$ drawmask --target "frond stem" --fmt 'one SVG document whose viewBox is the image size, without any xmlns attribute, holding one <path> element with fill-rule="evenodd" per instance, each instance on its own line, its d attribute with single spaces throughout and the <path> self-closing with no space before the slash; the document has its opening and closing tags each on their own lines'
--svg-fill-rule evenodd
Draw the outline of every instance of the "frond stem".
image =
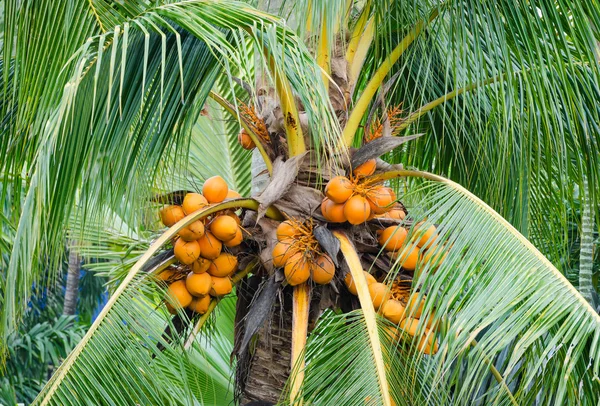
<svg viewBox="0 0 600 406">
<path fill-rule="evenodd" d="M 305 363 L 304 356 L 306 343 L 307 339 L 310 303 L 310 287 L 306 282 L 294 287 L 293 296 L 292 325 L 291 367 L 294 375 L 292 382 L 290 393 L 290 404 L 302 405 L 302 400 L 300 397 L 300 391 L 304 378 L 304 373 Z"/>
</svg>

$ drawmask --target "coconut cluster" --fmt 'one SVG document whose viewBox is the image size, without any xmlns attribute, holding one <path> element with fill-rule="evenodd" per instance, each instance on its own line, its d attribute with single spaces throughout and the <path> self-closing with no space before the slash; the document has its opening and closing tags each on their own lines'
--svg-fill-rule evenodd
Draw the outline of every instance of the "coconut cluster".
<svg viewBox="0 0 600 406">
<path fill-rule="evenodd" d="M 417 292 L 411 296 L 409 289 L 403 289 L 399 283 L 395 281 L 391 288 L 387 285 L 378 281 L 369 272 L 363 271 L 369 290 L 370 297 L 375 310 L 380 314 L 391 322 L 397 325 L 399 329 L 411 336 L 416 335 L 419 321 L 423 311 L 425 297 L 423 295 L 419 301 Z M 422 329 L 422 336 L 418 348 L 426 354 L 435 354 L 438 350 L 438 344 L 435 340 L 435 331 L 437 326 L 433 322 L 433 314 L 427 321 L 426 325 Z M 357 296 L 356 286 L 351 273 L 347 273 L 344 280 L 349 292 Z M 395 328 L 393 332 L 395 336 L 397 332 Z"/>
<path fill-rule="evenodd" d="M 175 280 L 168 277 L 162 279 L 168 282 L 169 310 L 176 310 L 186 307 L 199 313 L 205 313 L 211 297 L 218 297 L 231 293 L 232 285 L 230 277 L 237 268 L 238 262 L 236 256 L 225 252 L 223 247 L 234 247 L 242 244 L 243 236 L 240 219 L 234 211 L 224 210 L 196 221 L 179 231 L 174 244 L 174 255 L 181 264 L 186 265 L 189 272 L 182 278 Z M 229 189 L 227 183 L 218 175 L 205 180 L 201 193 L 187 193 L 181 205 L 169 205 L 161 210 L 161 221 L 169 228 L 187 215 L 203 209 L 210 204 L 219 203 L 227 199 L 241 197 L 238 193 Z"/>
<path fill-rule="evenodd" d="M 335 275 L 335 267 L 331 258 L 326 254 L 320 251 L 319 245 L 312 232 L 312 224 L 305 225 L 293 219 L 282 222 L 277 228 L 276 232 L 278 241 L 275 245 L 272 252 L 273 264 L 276 267 L 283 267 L 285 276 L 289 285 L 295 286 L 305 282 L 310 279 L 317 284 L 329 284 Z"/>
<path fill-rule="evenodd" d="M 378 239 L 379 243 L 392 259 L 398 261 L 401 266 L 405 269 L 411 271 L 415 270 L 419 261 L 437 266 L 445 256 L 446 254 L 436 249 L 437 231 L 436 227 L 432 225 L 425 229 L 422 223 L 416 225 L 412 239 L 407 242 L 408 232 L 402 225 L 392 226 L 386 228 L 380 231 Z"/>
<path fill-rule="evenodd" d="M 354 225 L 360 224 L 378 216 L 402 220 L 406 216 L 400 205 L 396 203 L 396 195 L 391 188 L 380 185 L 372 184 L 364 179 L 374 173 L 376 169 L 376 160 L 372 159 L 365 162 L 353 170 L 351 177 L 337 176 L 331 179 L 327 184 L 325 190 L 326 198 L 322 201 L 321 208 L 322 214 L 327 221 L 335 223 L 341 223 L 348 222 Z"/>
</svg>

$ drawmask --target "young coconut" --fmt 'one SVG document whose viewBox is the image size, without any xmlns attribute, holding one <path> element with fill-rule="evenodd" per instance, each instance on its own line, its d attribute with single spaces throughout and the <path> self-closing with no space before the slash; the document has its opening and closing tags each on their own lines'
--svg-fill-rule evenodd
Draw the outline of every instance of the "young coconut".
<svg viewBox="0 0 600 406">
<path fill-rule="evenodd" d="M 415 226 L 414 237 L 417 241 L 417 246 L 425 249 L 431 247 L 434 243 L 437 238 L 437 230 L 435 226 L 431 225 L 425 230 L 421 229 L 424 223 L 420 223 Z"/>
<path fill-rule="evenodd" d="M 396 196 L 392 189 L 387 187 L 378 187 L 368 192 L 367 196 L 367 200 L 369 204 L 372 211 L 377 214 L 381 214 L 385 213 L 391 209 L 393 204 L 396 199 Z"/>
<path fill-rule="evenodd" d="M 357 289 L 354 280 L 353 280 L 351 272 L 348 272 L 345 277 L 344 281 L 350 293 L 354 294 L 352 295 L 357 295 Z M 367 271 L 363 271 L 365 277 L 367 282 L 368 287 L 372 284 L 377 283 L 376 279 L 369 273 Z"/>
<path fill-rule="evenodd" d="M 238 229 L 238 225 L 236 221 L 230 216 L 226 215 L 220 215 L 215 218 L 210 224 L 210 230 L 213 235 L 217 238 L 222 241 L 229 241 L 236 237 Z"/>
<path fill-rule="evenodd" d="M 172 276 L 176 274 L 176 270 L 172 269 L 166 269 L 159 274 L 157 275 L 157 279 L 165 282 L 169 280 Z"/>
<path fill-rule="evenodd" d="M 191 303 L 192 299 L 191 295 L 187 289 L 184 280 L 179 280 L 169 285 L 167 292 L 167 302 L 170 306 L 176 310 L 180 309 L 187 306 Z"/>
<path fill-rule="evenodd" d="M 192 263 L 191 268 L 193 273 L 200 274 L 207 272 L 211 264 L 211 261 L 207 259 L 200 257 L 199 259 Z"/>
<path fill-rule="evenodd" d="M 323 216 L 327 220 L 334 223 L 342 223 L 346 221 L 346 218 L 344 214 L 344 204 L 338 204 L 334 202 L 328 198 L 325 198 L 322 202 L 321 207 L 321 211 Z"/>
<path fill-rule="evenodd" d="M 274 267 L 284 267 L 290 257 L 298 251 L 294 246 L 292 239 L 288 238 L 277 242 L 274 247 L 272 252 L 273 264 Z"/>
<path fill-rule="evenodd" d="M 207 231 L 204 236 L 197 241 L 201 250 L 201 254 L 203 258 L 210 259 L 212 260 L 218 257 L 221 252 L 222 246 L 221 241 L 216 238 L 212 233 Z"/>
<path fill-rule="evenodd" d="M 418 349 L 427 355 L 436 354 L 439 348 L 439 346 L 435 338 L 435 334 L 427 329 L 425 329 L 424 333 L 420 340 L 418 345 Z"/>
<path fill-rule="evenodd" d="M 371 298 L 373 304 L 376 311 L 388 301 L 390 297 L 390 291 L 387 285 L 377 282 L 369 285 L 369 291 Z"/>
<path fill-rule="evenodd" d="M 225 200 L 231 199 L 235 199 L 243 197 L 236 191 L 229 189 Z"/>
<path fill-rule="evenodd" d="M 174 247 L 174 254 L 177 259 L 182 263 L 187 265 L 191 264 L 199 258 L 201 251 L 200 244 L 196 241 L 187 242 L 180 238 L 175 242 Z"/>
<path fill-rule="evenodd" d="M 243 242 L 243 234 L 239 226 L 236 232 L 236 236 L 232 239 L 228 241 L 223 242 L 223 244 L 227 247 L 235 247 L 239 245 Z"/>
<path fill-rule="evenodd" d="M 310 265 L 311 278 L 315 283 L 324 285 L 329 283 L 333 278 L 335 274 L 335 267 L 333 261 L 328 255 L 324 254 L 318 256 Z"/>
<path fill-rule="evenodd" d="M 247 150 L 251 150 L 255 148 L 256 146 L 254 142 L 250 136 L 244 128 L 242 128 L 242 129 L 238 134 L 238 141 L 239 143 L 242 147 L 243 148 Z"/>
<path fill-rule="evenodd" d="M 386 301 L 381 310 L 384 317 L 390 321 L 395 324 L 399 324 L 401 320 L 403 320 L 405 316 L 405 308 L 402 303 L 394 299 L 389 299 L 391 300 Z"/>
<path fill-rule="evenodd" d="M 407 247 L 406 250 L 402 250 L 389 253 L 390 257 L 395 260 L 399 261 L 401 267 L 409 271 L 415 271 L 419 256 L 419 249 L 416 247 Z"/>
<path fill-rule="evenodd" d="M 211 296 L 207 295 L 202 297 L 194 298 L 188 307 L 188 309 L 192 310 L 195 313 L 202 314 L 206 313 L 211 302 Z"/>
<path fill-rule="evenodd" d="M 205 181 L 203 186 L 202 193 L 208 202 L 212 204 L 221 202 L 227 197 L 228 189 L 227 183 L 219 176 L 213 176 Z"/>
<path fill-rule="evenodd" d="M 181 206 L 175 205 L 170 205 L 163 208 L 160 212 L 161 220 L 164 225 L 168 227 L 172 227 L 176 223 L 185 217 L 185 213 Z"/>
<path fill-rule="evenodd" d="M 355 195 L 346 202 L 344 206 L 344 215 L 349 223 L 356 225 L 361 224 L 367 221 L 371 215 L 371 211 L 370 206 L 365 198 L 359 195 Z"/>
<path fill-rule="evenodd" d="M 364 177 L 372 175 L 375 172 L 377 163 L 376 159 L 371 159 L 358 166 L 353 170 L 353 175 L 359 177 Z"/>
<path fill-rule="evenodd" d="M 350 180 L 342 176 L 336 176 L 329 181 L 326 186 L 325 191 L 326 196 L 335 203 L 341 204 L 346 202 L 351 196 L 354 190 L 354 186 Z"/>
<path fill-rule="evenodd" d="M 180 230 L 178 234 L 183 240 L 188 242 L 197 240 L 201 238 L 204 234 L 205 230 L 204 224 L 199 219 L 188 226 Z"/>
<path fill-rule="evenodd" d="M 190 214 L 203 208 L 207 206 L 208 202 L 204 196 L 198 193 L 187 193 L 183 200 L 182 207 L 185 214 Z"/>
<path fill-rule="evenodd" d="M 309 279 L 310 275 L 310 264 L 306 259 L 304 253 L 300 252 L 297 252 L 290 257 L 287 261 L 284 270 L 285 275 L 289 285 L 294 286 L 298 285 L 305 282 Z"/>
<path fill-rule="evenodd" d="M 185 285 L 187 289 L 190 294 L 197 297 L 207 295 L 211 289 L 212 280 L 211 276 L 207 273 L 195 274 L 197 273 L 190 272 L 186 278 Z"/>
<path fill-rule="evenodd" d="M 399 225 L 400 226 L 391 226 L 384 229 L 379 236 L 378 240 L 380 244 L 385 250 L 390 251 L 396 251 L 402 247 L 406 239 L 407 235 L 407 231 L 403 227 Z"/>
<path fill-rule="evenodd" d="M 277 226 L 276 232 L 277 240 L 282 241 L 286 239 L 292 239 L 298 236 L 300 232 L 295 224 L 291 220 L 287 220 L 282 222 Z"/>
<path fill-rule="evenodd" d="M 223 296 L 229 294 L 232 290 L 232 285 L 230 277 L 212 277 L 212 285 L 210 291 L 210 295 L 214 297 L 218 297 Z"/>
<path fill-rule="evenodd" d="M 221 253 L 218 257 L 214 259 L 208 271 L 210 275 L 218 277 L 223 277 L 231 275 L 237 267 L 238 263 L 237 257 L 233 255 L 226 253 Z"/>
</svg>

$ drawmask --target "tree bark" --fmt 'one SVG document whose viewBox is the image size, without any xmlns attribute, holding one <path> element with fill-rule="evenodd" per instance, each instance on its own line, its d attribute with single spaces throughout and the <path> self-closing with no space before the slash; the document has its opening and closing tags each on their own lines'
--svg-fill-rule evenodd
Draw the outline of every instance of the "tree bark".
<svg viewBox="0 0 600 406">
<path fill-rule="evenodd" d="M 74 315 L 76 312 L 78 297 L 78 290 L 80 274 L 80 258 L 75 251 L 71 249 L 69 253 L 67 278 L 66 287 L 63 310 L 63 315 Z"/>
</svg>

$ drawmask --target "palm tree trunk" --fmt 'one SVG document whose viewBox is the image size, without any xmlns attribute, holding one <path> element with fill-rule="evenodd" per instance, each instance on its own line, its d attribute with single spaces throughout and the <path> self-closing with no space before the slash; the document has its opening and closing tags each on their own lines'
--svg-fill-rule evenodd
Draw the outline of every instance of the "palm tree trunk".
<svg viewBox="0 0 600 406">
<path fill-rule="evenodd" d="M 594 215 L 587 177 L 584 175 L 582 192 L 580 192 L 582 209 L 581 237 L 580 252 L 579 289 L 584 298 L 595 308 L 594 297 L 594 289 L 592 280 L 593 266 L 593 249 Z"/>
<path fill-rule="evenodd" d="M 63 315 L 74 315 L 76 311 L 78 296 L 78 289 L 80 274 L 80 258 L 72 248 L 69 253 L 67 278 L 66 287 L 63 310 Z"/>
<path fill-rule="evenodd" d="M 285 303 L 276 302 L 272 315 L 257 333 L 256 342 L 251 351 L 251 355 L 240 405 L 273 405 L 278 403 L 290 372 L 291 356 L 291 346 L 292 332 L 291 328 L 292 312 L 291 303 Z M 266 166 L 257 150 L 254 149 L 252 163 L 252 196 L 260 193 L 267 185 L 269 178 L 266 172 Z"/>
</svg>

